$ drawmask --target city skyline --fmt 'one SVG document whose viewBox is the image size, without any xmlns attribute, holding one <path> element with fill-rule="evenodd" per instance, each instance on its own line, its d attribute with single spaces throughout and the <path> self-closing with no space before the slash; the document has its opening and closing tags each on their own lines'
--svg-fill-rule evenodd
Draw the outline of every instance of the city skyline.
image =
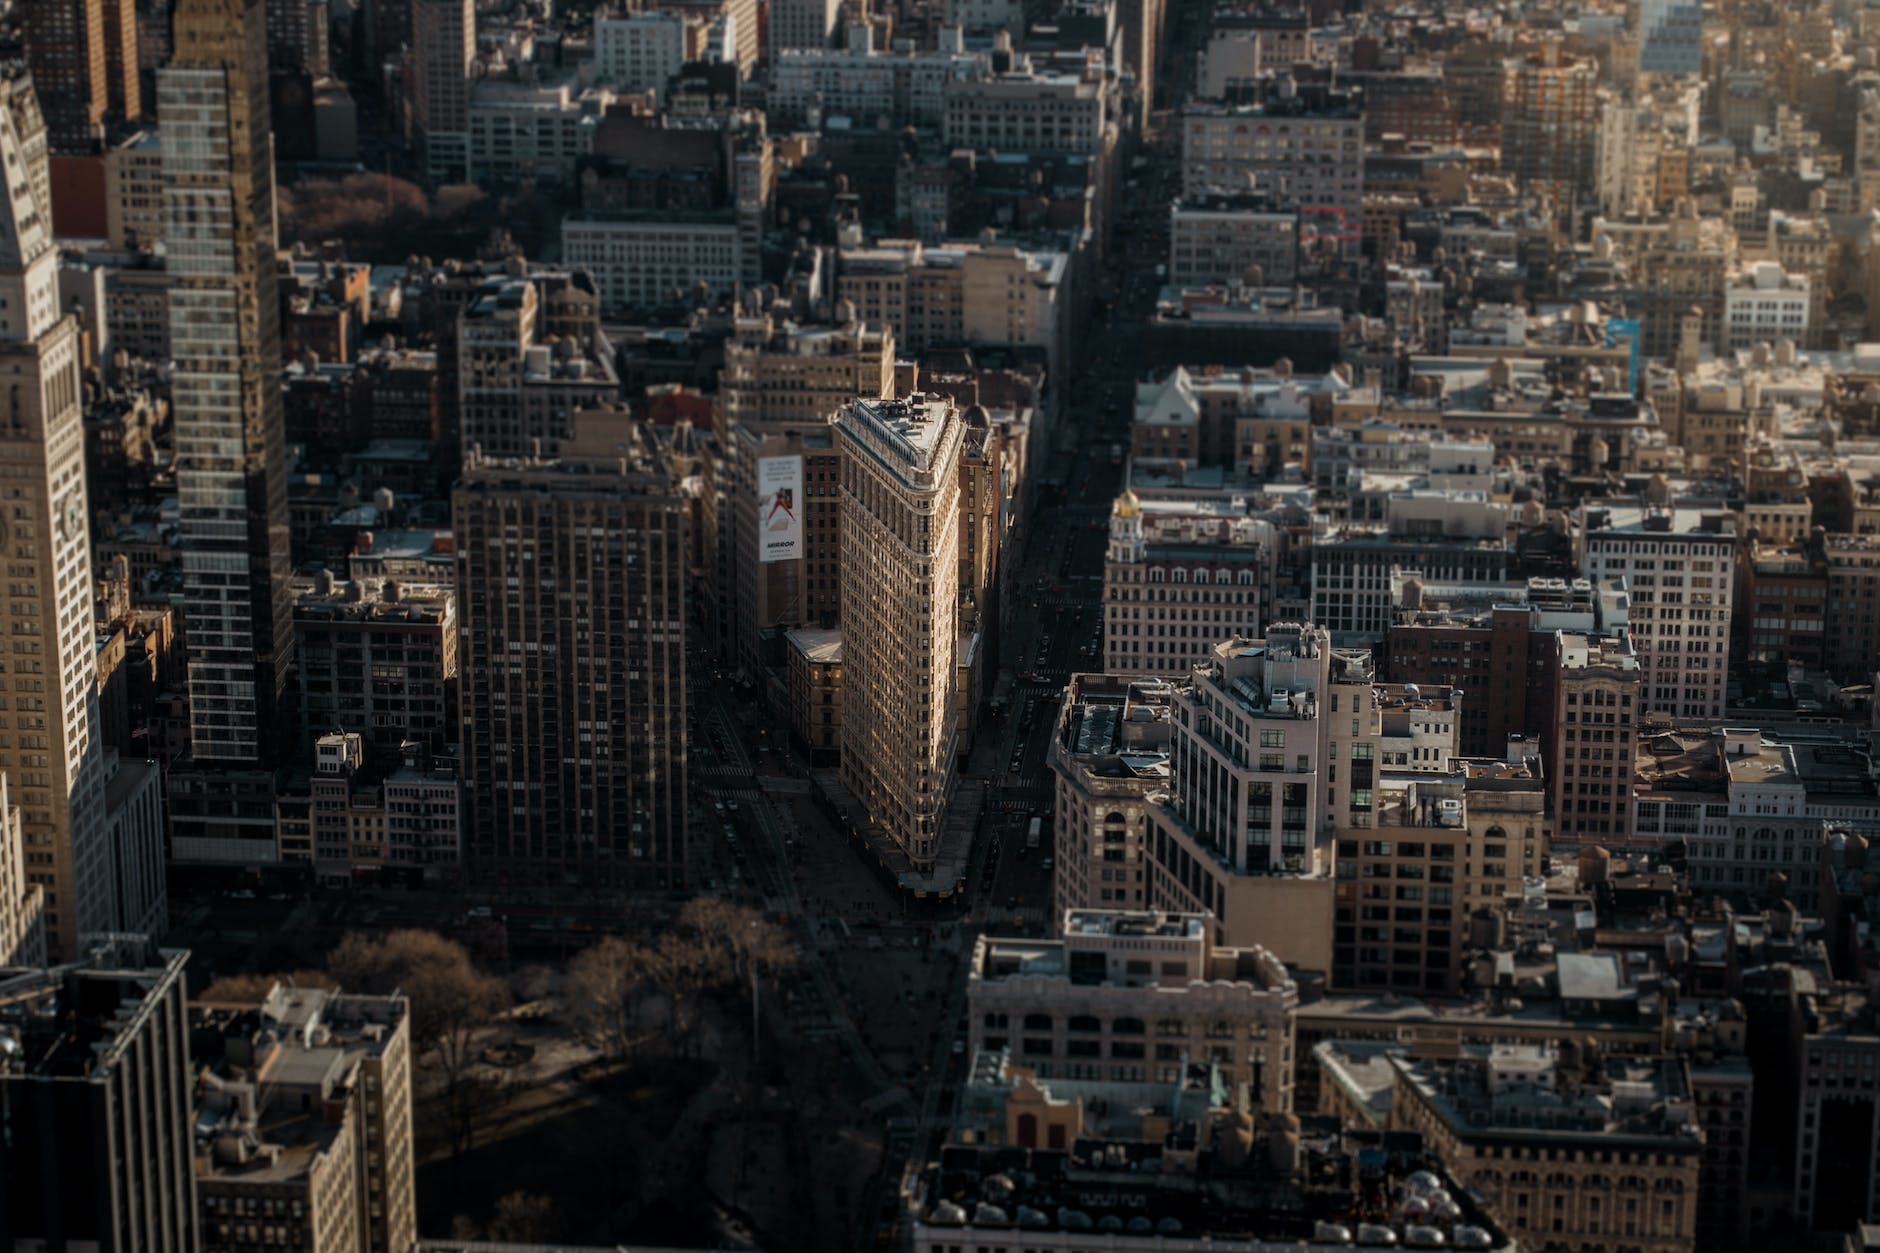
<svg viewBox="0 0 1880 1253">
<path fill-rule="evenodd" d="M 1826 0 L 1377 7 L 1229 0 L 1186 11 L 1150 0 L 657 0 L 580 9 L 443 0 L 27 0 L 0 38 L 0 776 L 0 1243 L 60 1253 L 448 1253 L 698 1249 L 1148 1253 L 1180 1247 L 1679 1253 L 1878 1248 L 1880 765 L 1880 20 Z"/>
</svg>

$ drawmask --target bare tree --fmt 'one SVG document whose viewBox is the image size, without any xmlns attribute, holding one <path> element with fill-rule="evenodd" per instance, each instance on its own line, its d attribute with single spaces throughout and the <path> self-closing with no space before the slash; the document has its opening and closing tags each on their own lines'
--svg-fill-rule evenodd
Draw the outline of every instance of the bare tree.
<svg viewBox="0 0 1880 1253">
<path fill-rule="evenodd" d="M 336 989 L 338 985 L 332 975 L 319 970 L 301 970 L 290 973 L 271 974 L 263 973 L 241 973 L 220 976 L 197 994 L 194 1000 L 201 1003 L 248 1004 L 262 1001 L 276 984 L 285 983 L 302 988 Z"/>
<path fill-rule="evenodd" d="M 486 1231 L 486 1239 L 498 1242 L 541 1242 L 558 1238 L 561 1221 L 558 1209 L 553 1199 L 547 1196 L 516 1191 L 505 1194 L 498 1200 Z"/>
<path fill-rule="evenodd" d="M 486 1069 L 467 1072 L 448 1082 L 443 1092 L 443 1112 L 453 1154 L 460 1156 L 474 1146 L 480 1131 L 484 1130 L 510 1097 L 511 1081 L 507 1073 Z"/>
<path fill-rule="evenodd" d="M 505 1194 L 496 1201 L 489 1223 L 479 1224 L 467 1214 L 458 1213 L 452 1220 L 452 1238 L 456 1240 L 530 1243 L 558 1239 L 562 1224 L 559 1210 L 552 1198 L 519 1190 Z"/>
<path fill-rule="evenodd" d="M 447 1104 L 452 1108 L 453 1139 L 459 1152 L 468 1146 L 469 1133 L 456 1111 L 480 1106 L 479 1094 L 467 1086 L 476 1056 L 476 1034 L 506 1008 L 510 997 L 502 980 L 477 970 L 462 946 L 435 933 L 422 930 L 398 930 L 376 940 L 354 932 L 347 935 L 329 956 L 329 969 L 346 986 L 370 993 L 400 992 L 409 1000 L 414 1054 L 434 1056 L 443 1081 Z"/>
<path fill-rule="evenodd" d="M 568 971 L 567 999 L 577 1032 L 582 1038 L 617 1060 L 624 1060 L 638 1043 L 640 1011 L 648 984 L 654 980 L 654 968 L 645 947 L 617 937 L 608 937 L 573 958 Z"/>
<path fill-rule="evenodd" d="M 717 897 L 705 896 L 688 901 L 680 913 L 680 927 L 694 939 L 702 951 L 708 984 L 717 987 L 743 986 L 758 977 L 769 978 L 795 967 L 798 957 L 795 942 L 789 931 L 753 908 Z"/>
<path fill-rule="evenodd" d="M 669 1036 L 677 1042 L 683 1042 L 689 1055 L 693 1044 L 697 995 L 710 985 L 706 963 L 700 948 L 687 937 L 675 932 L 666 932 L 651 947 L 644 950 L 649 976 L 664 994 L 667 1002 L 667 1028 Z"/>
</svg>

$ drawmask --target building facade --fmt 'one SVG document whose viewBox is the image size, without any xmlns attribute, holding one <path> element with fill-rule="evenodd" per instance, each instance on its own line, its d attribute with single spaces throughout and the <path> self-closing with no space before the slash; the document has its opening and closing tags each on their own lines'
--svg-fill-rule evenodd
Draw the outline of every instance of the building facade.
<svg viewBox="0 0 1880 1253">
<path fill-rule="evenodd" d="M 862 806 L 862 817 L 922 871 L 931 869 L 955 774 L 960 603 L 960 463 L 966 427 L 950 399 L 920 394 L 905 400 L 852 403 L 834 423 L 842 459 L 841 528 L 843 663 L 842 782 Z"/>
<path fill-rule="evenodd" d="M 1617 1246 L 1657 1253 L 1693 1248 L 1703 1139 L 1693 1119 L 1690 1078 L 1683 1060 L 1600 1056 L 1597 1049 L 1571 1041 L 1557 1046 L 1514 1044 L 1474 1046 L 1454 1060 L 1392 1058 L 1395 1071 L 1390 1126 L 1419 1132 L 1464 1187 L 1487 1199 L 1490 1212 L 1521 1245 L 1573 1253 L 1601 1253 Z"/>
<path fill-rule="evenodd" d="M 1364 179 L 1363 120 L 1354 98 L 1343 91 L 1301 88 L 1288 71 L 1262 81 L 1264 100 L 1256 104 L 1191 103 L 1182 115 L 1182 187 L 1187 196 L 1224 191 L 1263 194 L 1279 209 L 1312 209 L 1309 229 L 1326 240 L 1340 256 L 1355 253 L 1361 239 Z"/>
<path fill-rule="evenodd" d="M 1560 841 L 1621 845 L 1633 835 L 1633 764 L 1643 707 L 1643 670 L 1628 631 L 1621 627 L 1610 633 L 1559 632 L 1556 637 L 1549 776 Z"/>
<path fill-rule="evenodd" d="M 0 430 L 0 538 L 6 549 L 12 596 L 0 605 L 0 629 L 15 641 L 4 687 L 14 711 L 0 715 L 0 762 L 20 811 L 26 880 L 43 889 L 48 950 L 55 961 L 77 957 L 81 933 L 118 930 L 98 724 L 89 505 L 85 469 L 80 335 L 74 319 L 60 315 L 56 284 L 57 256 L 51 233 L 45 132 L 30 79 L 18 74 L 0 81 L 0 149 L 9 170 L 0 217 L 6 228 L 0 251 L 0 369 L 7 381 L 8 404 Z"/>
<path fill-rule="evenodd" d="M 1276 561 L 1277 533 L 1271 522 L 1231 509 L 1231 500 L 1146 499 L 1129 490 L 1112 505 L 1104 570 L 1103 666 L 1112 673 L 1181 675 L 1196 661 L 1206 659 L 1217 641 L 1234 636 L 1257 637 L 1267 611 L 1267 586 Z"/>
<path fill-rule="evenodd" d="M 665 96 L 670 80 L 678 74 L 684 63 L 695 55 L 702 31 L 681 13 L 652 9 L 626 13 L 595 12 L 592 35 L 597 82 L 625 93 L 653 91 L 658 99 Z"/>
<path fill-rule="evenodd" d="M 1208 197 L 1177 200 L 1170 209 L 1168 284 L 1179 286 L 1231 285 L 1278 286 L 1293 284 L 1298 273 L 1299 217 L 1297 211 L 1278 210 L 1251 198 Z"/>
<path fill-rule="evenodd" d="M 1595 581 L 1624 577 L 1630 596 L 1630 627 L 1638 658 L 1642 708 L 1685 718 L 1723 718 L 1731 632 L 1736 536 L 1731 516 L 1723 510 L 1678 505 L 1660 506 L 1641 501 L 1610 500 L 1582 505 L 1579 521 L 1584 547 L 1584 573 Z"/>
<path fill-rule="evenodd" d="M 486 458 L 554 457 L 573 430 L 576 413 L 617 400 L 619 387 L 611 346 L 600 328 L 600 294 L 587 274 L 547 272 L 486 280 L 462 309 L 456 325 L 457 435 L 463 449 L 477 448 Z"/>
<path fill-rule="evenodd" d="M 1049 759 L 1054 778 L 1054 918 L 1068 910 L 1144 909 L 1147 901 L 1146 862 L 1149 794 L 1167 788 L 1171 686 L 1157 679 L 1136 680 L 1108 674 L 1073 674 L 1051 740 Z"/>
<path fill-rule="evenodd" d="M 455 740 L 458 634 L 454 593 L 450 589 L 421 587 L 407 589 L 389 581 L 376 587 L 354 582 L 300 596 L 295 603 L 296 652 L 304 739 L 308 743 L 333 730 L 357 733 L 379 747 L 392 748 L 409 739 L 436 750 Z"/>
<path fill-rule="evenodd" d="M 1524 187 L 1546 192 L 1557 211 L 1590 201 L 1595 179 L 1598 125 L 1597 91 L 1598 66 L 1592 61 L 1565 54 L 1557 42 L 1544 45 L 1538 52 L 1506 65 L 1502 102 L 1502 169 Z"/>
<path fill-rule="evenodd" d="M 1408 780 L 1401 775 L 1382 781 L 1377 809 L 1370 827 L 1340 829 L 1337 852 L 1338 883 L 1333 982 L 1343 989 L 1391 989 L 1401 995 L 1452 996 L 1461 994 L 1470 947 L 1469 924 L 1478 911 L 1499 912 L 1509 897 L 1519 896 L 1524 880 L 1539 875 L 1550 832 L 1545 787 L 1536 763 L 1489 760 L 1456 763 L 1443 773 Z"/>
<path fill-rule="evenodd" d="M 1329 970 L 1332 962 L 1332 847 L 1328 836 L 1323 702 L 1329 686 L 1330 640 L 1321 628 L 1275 623 L 1262 638 L 1223 641 L 1176 686 L 1171 699 L 1170 788 L 1153 796 L 1149 814 L 1147 898 L 1151 908 L 1213 914 L 1217 943 L 1265 946 L 1284 960 L 1308 969 Z"/>
<path fill-rule="evenodd" d="M 408 56 L 412 120 L 425 172 L 434 182 L 460 182 L 469 177 L 469 112 L 476 53 L 476 15 L 473 0 L 410 0 L 410 45 Z"/>
<path fill-rule="evenodd" d="M 1729 351 L 1752 348 L 1758 344 L 1807 343 L 1815 332 L 1811 320 L 1816 298 L 1811 292 L 1811 282 L 1807 275 L 1790 273 L 1777 261 L 1758 261 L 1732 277 L 1724 288 L 1723 341 L 1720 347 Z"/>
<path fill-rule="evenodd" d="M 1825 663 L 1828 670 L 1845 682 L 1862 682 L 1873 672 L 1875 659 L 1880 657 L 1880 539 L 1867 535 L 1837 533 L 1825 536 L 1823 551 L 1827 569 L 1827 621 L 1833 625 L 1826 638 Z"/>
<path fill-rule="evenodd" d="M 563 881 L 569 878 L 641 888 L 678 888 L 684 883 L 686 754 L 684 744 L 687 513 L 670 477 L 623 415 L 597 413 L 556 461 L 471 459 L 453 496 L 461 670 L 464 776 L 474 779 L 464 848 L 472 876 L 491 881 Z"/>
<path fill-rule="evenodd" d="M 49 146 L 62 155 L 88 155 L 98 150 L 105 121 L 134 122 L 141 114 L 135 5 L 124 0 L 36 0 L 22 6 L 26 60 L 43 101 Z"/>
<path fill-rule="evenodd" d="M 0 969 L 0 987 L 12 1004 L 33 1004 L 39 1012 L 22 1015 L 17 1059 L 0 1068 L 0 1095 L 8 1112 L 9 1133 L 0 1143 L 0 1239 L 13 1248 L 138 1250 L 142 1253 L 195 1253 L 203 1247 L 192 1168 L 191 1058 L 184 969 L 188 954 L 125 941 L 105 946 L 76 969 Z"/>
<path fill-rule="evenodd" d="M 562 225 L 563 262 L 572 268 L 585 269 L 595 277 L 605 307 L 611 310 L 656 307 L 676 293 L 690 293 L 696 284 L 704 284 L 713 298 L 725 297 L 740 281 L 753 281 L 762 256 L 751 254 L 735 213 L 708 212 L 594 213 L 569 215 Z"/>
<path fill-rule="evenodd" d="M 331 732 L 314 740 L 312 772 L 296 771 L 277 785 L 274 806 L 280 862 L 310 867 L 320 883 L 335 887 L 374 882 L 410 886 L 456 877 L 462 868 L 462 787 L 454 763 L 433 760 L 418 745 L 402 745 L 398 767 L 365 772 L 365 745 L 357 733 Z"/>
<path fill-rule="evenodd" d="M 1063 252 L 999 243 L 952 244 L 931 248 L 914 241 L 886 241 L 865 248 L 858 239 L 839 250 L 836 295 L 849 302 L 860 321 L 892 330 L 900 349 L 917 353 L 939 346 L 1002 346 L 1043 349 L 1050 370 L 1067 358 L 1069 259 Z"/>
<path fill-rule="evenodd" d="M 1014 69 L 973 79 L 950 79 L 944 88 L 943 141 L 950 147 L 1050 155 L 1099 155 L 1114 143 L 1114 88 L 1100 65 L 1091 65 L 1077 73 L 1032 69 L 1022 54 L 1014 54 Z"/>
<path fill-rule="evenodd" d="M 242 1253 L 263 1242 L 315 1250 L 357 1249 L 362 1253 L 408 1253 L 417 1247 L 412 1121 L 410 1012 L 405 997 L 352 995 L 276 984 L 258 1005 L 199 1003 L 191 1007 L 190 1026 L 200 1049 L 193 1111 L 211 1147 L 197 1158 L 195 1185 L 202 1253 Z M 257 1242 L 257 1229 L 271 1234 Z"/>
<path fill-rule="evenodd" d="M 792 49 L 817 50 L 828 48 L 835 36 L 843 10 L 842 0 L 777 0 L 767 9 L 766 24 L 768 40 L 768 58 L 773 65 L 783 51 Z"/>
<path fill-rule="evenodd" d="M 1636 11 L 1639 46 L 1639 68 L 1642 73 L 1695 76 L 1702 71 L 1703 32 L 1702 5 L 1691 0 L 1643 0 Z"/>
<path fill-rule="evenodd" d="M 485 80 L 472 86 L 468 110 L 469 158 L 470 178 L 477 182 L 532 181 L 571 184 L 581 160 L 591 152 L 593 132 L 616 97 L 605 87 L 582 88 L 568 82 L 541 84 Z"/>
<path fill-rule="evenodd" d="M 1284 1114 L 1292 1110 L 1292 1014 L 1298 990 L 1282 962 L 1262 948 L 1227 948 L 1212 941 L 1208 917 L 1145 911 L 1073 910 L 1064 913 L 1061 939 L 1053 941 L 978 939 L 966 983 L 970 1049 L 1005 1050 L 1038 1076 L 1167 1087 L 1178 1082 L 1187 1063 L 1204 1062 L 1217 1067 L 1236 1107 L 1256 1113 Z"/>
<path fill-rule="evenodd" d="M 43 887 L 28 881 L 25 870 L 23 835 L 19 809 L 11 800 L 9 787 L 4 775 L 0 775 L 0 966 L 42 966 L 46 960 L 46 944 Z"/>
<path fill-rule="evenodd" d="M 767 315 L 740 317 L 725 348 L 725 361 L 720 378 L 720 411 L 725 423 L 749 426 L 764 434 L 777 433 L 778 428 L 811 428 L 826 423 L 842 406 L 857 398 L 878 399 L 893 395 L 896 342 L 892 330 L 852 319 L 832 326 L 779 323 Z"/>
<path fill-rule="evenodd" d="M 185 0 L 174 11 L 176 58 L 158 74 L 163 144 L 177 486 L 186 548 L 182 559 L 188 638 L 191 753 L 198 762 L 241 764 L 265 762 L 282 748 L 278 714 L 293 655 L 277 265 L 264 3 L 260 0 Z"/>
</svg>

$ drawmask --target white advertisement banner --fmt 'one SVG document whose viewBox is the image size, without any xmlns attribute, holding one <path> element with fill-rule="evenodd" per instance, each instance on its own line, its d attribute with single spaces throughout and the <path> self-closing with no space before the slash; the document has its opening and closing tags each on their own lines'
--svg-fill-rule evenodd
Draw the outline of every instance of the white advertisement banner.
<svg viewBox="0 0 1880 1253">
<path fill-rule="evenodd" d="M 802 523 L 803 501 L 803 459 L 800 455 L 759 458 L 757 481 L 760 559 L 764 564 L 803 557 Z"/>
</svg>

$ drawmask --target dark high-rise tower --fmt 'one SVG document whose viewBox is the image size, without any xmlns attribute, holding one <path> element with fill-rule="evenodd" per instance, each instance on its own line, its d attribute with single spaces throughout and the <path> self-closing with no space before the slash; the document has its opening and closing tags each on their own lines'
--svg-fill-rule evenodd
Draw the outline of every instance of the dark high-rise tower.
<svg viewBox="0 0 1880 1253">
<path fill-rule="evenodd" d="M 638 889 L 682 888 L 685 865 L 685 631 L 686 509 L 666 468 L 621 412 L 580 413 L 557 459 L 489 460 L 472 451 L 452 500 L 462 643 L 463 766 L 471 800 L 464 852 L 474 874 L 487 881 L 611 884 Z"/>
<path fill-rule="evenodd" d="M 5 1110 L 5 1136 L 0 1138 L 0 1247 L 128 1253 L 194 1253 L 200 1247 L 192 1162 L 189 1038 L 183 974 L 187 952 L 154 950 L 135 938 L 115 937 L 95 943 L 83 964 L 47 969 L 0 968 L 0 1108 Z"/>
<path fill-rule="evenodd" d="M 258 764 L 275 756 L 286 720 L 276 717 L 293 651 L 289 572 L 272 150 L 264 0 L 179 0 L 173 15 L 173 61 L 158 74 L 159 112 L 164 124 L 164 190 L 174 372 L 172 386 L 181 512 L 192 748 L 198 763 Z"/>
<path fill-rule="evenodd" d="M 29 0 L 21 8 L 27 56 L 42 105 L 51 146 L 60 153 L 85 153 L 97 149 L 106 120 L 133 121 L 141 115 L 137 31 L 134 0 Z"/>
</svg>

